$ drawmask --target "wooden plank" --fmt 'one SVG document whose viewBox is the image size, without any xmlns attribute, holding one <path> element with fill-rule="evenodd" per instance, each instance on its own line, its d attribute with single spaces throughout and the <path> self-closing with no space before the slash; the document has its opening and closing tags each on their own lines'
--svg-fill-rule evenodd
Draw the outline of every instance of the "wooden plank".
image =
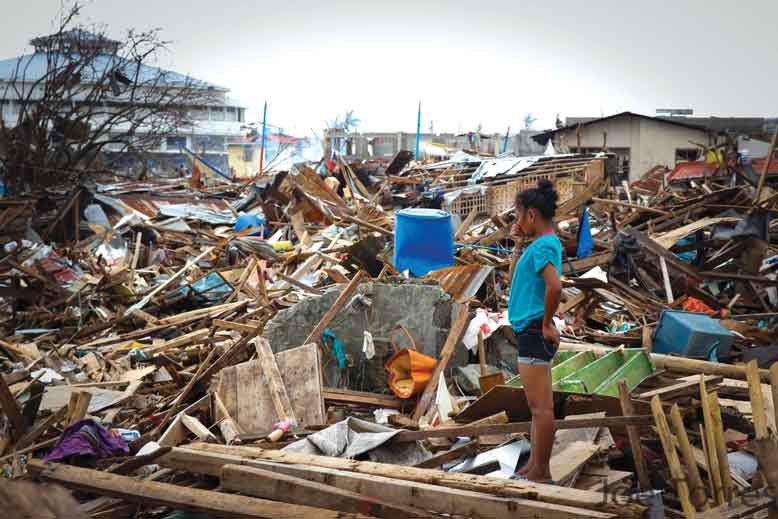
<svg viewBox="0 0 778 519">
<path fill-rule="evenodd" d="M 716 503 L 720 505 L 725 504 L 725 495 L 723 489 L 716 447 L 715 435 L 712 414 L 704 377 L 700 374 L 700 396 L 702 407 L 704 422 L 704 436 L 706 451 L 705 453 L 708 467 L 708 472 L 714 491 L 713 497 Z"/>
<path fill-rule="evenodd" d="M 297 426 L 297 420 L 289 399 L 286 388 L 274 355 L 269 343 L 266 339 L 259 337 L 254 340 L 255 347 L 258 357 L 258 361 L 264 374 L 265 381 L 277 414 L 281 421 L 290 420 L 293 425 Z"/>
<path fill-rule="evenodd" d="M 78 421 L 83 420 L 86 415 L 92 398 L 92 394 L 86 391 L 81 391 L 77 393 L 77 400 L 71 415 L 69 417 L 69 425 L 71 425 Z"/>
<path fill-rule="evenodd" d="M 762 383 L 761 387 L 763 397 L 765 413 L 765 419 L 769 428 L 775 431 L 778 430 L 774 422 L 775 418 L 775 404 L 773 400 L 771 384 Z M 734 407 L 745 414 L 751 415 L 752 413 L 750 400 L 728 400 L 723 398 L 719 398 L 721 406 L 729 406 Z M 749 383 L 744 381 L 734 380 L 726 378 L 721 383 L 722 390 L 733 389 L 749 394 Z"/>
<path fill-rule="evenodd" d="M 160 447 L 148 454 L 142 455 L 137 455 L 130 457 L 124 461 L 117 463 L 106 469 L 107 472 L 120 475 L 128 475 L 132 473 L 136 470 L 146 465 L 152 464 L 156 459 L 168 453 L 173 447 Z"/>
<path fill-rule="evenodd" d="M 219 319 L 215 319 L 211 322 L 213 326 L 219 328 L 235 330 L 241 332 L 252 332 L 256 330 L 257 326 L 241 323 L 235 322 Z"/>
<path fill-rule="evenodd" d="M 231 494 L 216 492 L 152 481 L 137 481 L 132 478 L 99 471 L 58 464 L 48 463 L 33 459 L 29 463 L 27 468 L 37 479 L 61 484 L 67 488 L 120 498 L 129 502 L 145 505 L 169 506 L 174 509 L 209 514 L 219 517 L 232 519 L 253 518 L 280 519 L 338 519 L 367 517 L 361 514 L 336 512 L 299 505 L 295 505 Z"/>
<path fill-rule="evenodd" d="M 597 266 L 602 266 L 609 263 L 611 254 L 609 253 L 592 256 L 572 261 L 565 261 L 562 266 L 563 274 L 568 275 L 587 271 Z"/>
<path fill-rule="evenodd" d="M 477 452 L 479 444 L 476 439 L 459 446 L 448 450 L 442 453 L 436 455 L 424 461 L 414 465 L 414 467 L 421 468 L 437 468 L 444 464 L 465 456 L 469 456 Z"/>
<path fill-rule="evenodd" d="M 671 306 L 674 302 L 674 297 L 672 289 L 672 285 L 670 279 L 666 259 L 660 255 L 659 259 L 663 281 L 663 285 L 667 302 Z"/>
<path fill-rule="evenodd" d="M 774 134 L 769 148 L 769 152 L 766 158 L 758 183 L 756 193 L 753 200 L 753 205 L 757 206 L 762 202 L 761 198 L 761 194 L 764 188 L 765 182 L 768 175 L 770 165 L 773 159 L 773 155 L 778 144 L 778 130 L 776 130 Z"/>
<path fill-rule="evenodd" d="M 196 436 L 202 441 L 210 441 L 208 440 L 216 441 L 216 438 L 213 433 L 195 417 L 190 416 L 183 412 L 180 416 L 182 425 Z"/>
<path fill-rule="evenodd" d="M 712 422 L 715 443 L 714 447 L 717 455 L 722 485 L 726 502 L 731 502 L 733 495 L 733 485 L 730 473 L 730 468 L 728 460 L 728 453 L 724 436 L 723 423 L 717 393 L 713 392 L 708 395 L 708 400 Z"/>
<path fill-rule="evenodd" d="M 269 432 L 278 418 L 270 396 L 262 367 L 259 362 L 250 362 L 238 366 L 236 379 L 237 411 L 235 415 L 240 427 L 247 432 Z"/>
<path fill-rule="evenodd" d="M 139 301 L 133 305 L 127 310 L 127 314 L 130 314 L 136 310 L 142 309 L 147 304 L 158 294 L 191 269 L 195 265 L 206 256 L 212 252 L 215 248 L 214 246 L 210 246 L 192 260 L 186 263 L 184 266 L 158 286 L 148 293 Z"/>
<path fill-rule="evenodd" d="M 222 436 L 226 444 L 229 445 L 240 442 L 239 435 L 242 433 L 236 423 L 230 415 L 227 409 L 221 399 L 218 392 L 212 393 L 213 399 L 213 406 L 215 418 L 217 422 Z"/>
<path fill-rule="evenodd" d="M 672 476 L 676 483 L 678 497 L 681 503 L 684 514 L 687 519 L 694 519 L 696 516 L 696 510 L 690 499 L 689 488 L 672 440 L 672 435 L 663 409 L 661 400 L 659 396 L 654 396 L 651 401 L 651 408 L 654 416 L 657 429 L 669 467 Z"/>
<path fill-rule="evenodd" d="M 315 295 L 321 295 L 323 292 L 319 289 L 305 284 L 293 278 L 280 273 L 276 273 L 275 276 L 279 279 L 308 293 Z"/>
<path fill-rule="evenodd" d="M 704 485 L 699 470 L 696 456 L 688 436 L 678 405 L 674 404 L 671 409 L 670 419 L 674 429 L 679 449 L 682 453 L 688 476 L 691 499 L 697 509 L 702 509 L 706 507 L 707 498 Z"/>
<path fill-rule="evenodd" d="M 765 407 L 764 398 L 760 381 L 758 364 L 756 360 L 752 360 L 746 365 L 746 369 L 749 393 L 752 406 L 752 417 L 756 438 L 761 439 L 769 437 Z"/>
<path fill-rule="evenodd" d="M 680 396 L 699 395 L 699 379 L 695 378 L 687 380 L 664 387 L 642 393 L 636 396 L 637 399 L 642 399 L 649 400 L 657 395 L 666 400 L 673 399 Z M 705 377 L 706 384 L 719 384 L 724 378 L 719 375 L 710 375 Z"/>
<path fill-rule="evenodd" d="M 225 465 L 221 471 L 220 479 L 222 487 L 233 492 L 294 504 L 303 505 L 344 512 L 359 513 L 387 519 L 422 518 L 432 519 L 432 515 L 412 507 L 392 504 L 374 497 L 369 497 L 356 492 L 286 474 L 278 473 L 261 468 L 236 465 Z"/>
<path fill-rule="evenodd" d="M 757 458 L 759 470 L 763 478 L 766 482 L 774 497 L 778 488 L 778 442 L 774 437 L 760 439 L 755 440 Z M 778 502 L 774 501 L 768 512 L 768 518 L 773 519 L 778 515 Z"/>
<path fill-rule="evenodd" d="M 215 389 L 219 394 L 228 413 L 246 436 L 269 433 L 273 424 L 280 420 L 268 388 L 263 371 L 258 361 L 252 361 L 221 369 Z M 274 354 L 275 359 L 287 390 L 287 394 L 299 426 L 318 425 L 326 422 L 320 366 L 320 358 L 317 346 L 313 343 Z"/>
<path fill-rule="evenodd" d="M 362 474 L 306 465 L 288 465 L 252 460 L 250 465 L 280 474 L 285 474 L 382 499 L 398 505 L 413 506 L 423 503 L 425 508 L 441 513 L 477 519 L 531 518 L 546 517 L 553 519 L 579 519 L 582 514 L 597 519 L 616 516 L 609 514 L 539 502 L 532 500 L 497 497 L 484 493 L 452 489 L 428 483 L 411 482 L 379 476 L 367 476 Z"/>
<path fill-rule="evenodd" d="M 188 435 L 188 429 L 183 425 L 182 420 L 183 412 L 178 414 L 159 437 L 158 442 L 159 445 L 165 447 L 173 447 L 179 445 L 185 441 Z"/>
<path fill-rule="evenodd" d="M 646 491 L 652 488 L 646 463 L 642 453 L 642 445 L 640 439 L 639 429 L 634 426 L 627 426 L 628 438 L 637 475 L 641 490 Z M 621 380 L 618 385 L 620 403 L 623 416 L 634 416 L 634 410 L 631 399 L 629 390 L 625 380 Z"/>
<path fill-rule="evenodd" d="M 393 232 L 350 215 L 343 213 L 339 216 L 344 220 L 356 224 L 369 230 L 383 234 L 390 237 L 394 236 Z"/>
<path fill-rule="evenodd" d="M 566 301 L 560 304 L 558 312 L 562 314 L 567 313 L 571 309 L 581 303 L 587 298 L 587 293 L 582 290 L 570 298 Z"/>
<path fill-rule="evenodd" d="M 649 207 L 646 207 L 631 203 L 624 202 L 616 200 L 598 198 L 596 197 L 592 197 L 591 200 L 598 204 L 609 205 L 613 205 L 632 209 L 643 212 L 647 212 L 657 214 L 664 216 L 672 216 L 672 213 L 662 210 Z"/>
<path fill-rule="evenodd" d="M 563 485 L 568 486 L 577 473 L 600 451 L 600 447 L 592 441 L 566 441 L 562 434 L 559 434 L 554 446 L 554 451 L 550 460 L 550 470 L 552 478 L 558 485 Z M 599 428 L 589 428 L 596 433 Z M 560 433 L 571 432 L 569 431 L 560 431 Z"/>
<path fill-rule="evenodd" d="M 287 465 L 310 465 L 329 470 L 333 469 L 362 475 L 368 479 L 381 478 L 409 482 L 415 488 L 434 481 L 436 487 L 454 489 L 454 493 L 461 494 L 465 491 L 490 493 L 509 498 L 533 499 L 527 502 L 528 510 L 537 515 L 525 517 L 537 517 L 538 505 L 551 503 L 571 507 L 584 508 L 590 511 L 610 513 L 626 518 L 640 518 L 647 507 L 634 503 L 614 503 L 604 502 L 601 494 L 569 488 L 519 481 L 495 479 L 490 477 L 446 472 L 437 470 L 408 467 L 379 463 L 344 459 L 246 447 L 230 447 L 213 444 L 191 444 L 184 448 L 176 448 L 158 461 L 167 468 L 178 468 L 193 472 L 218 476 L 222 467 L 227 464 L 237 464 L 251 466 L 258 460 L 275 462 Z M 464 506 L 452 512 L 462 514 L 472 506 Z M 513 512 L 520 513 L 521 506 Z M 536 505 L 530 508 L 532 502 Z"/>
<path fill-rule="evenodd" d="M 755 513 L 765 510 L 776 501 L 775 499 L 765 493 L 759 493 L 756 495 L 750 495 L 737 499 L 730 504 L 717 507 L 698 515 L 698 519 L 736 519 L 756 517 Z"/>
<path fill-rule="evenodd" d="M 433 438 L 466 436 L 470 437 L 487 435 L 502 434 L 526 433 L 531 432 L 531 422 L 514 422 L 505 424 L 475 425 L 470 425 L 454 427 L 441 427 L 432 429 L 416 431 L 401 431 L 392 440 L 399 442 L 409 442 Z M 622 427 L 627 425 L 644 426 L 653 423 L 652 415 L 637 415 L 626 417 L 578 418 L 569 418 L 562 420 L 555 420 L 555 428 L 559 430 L 596 427 Z"/>
<path fill-rule="evenodd" d="M 323 391 L 324 400 L 334 403 L 345 404 L 364 405 L 392 409 L 401 410 L 407 402 L 393 395 L 385 395 L 337 388 L 325 387 Z"/>
<path fill-rule="evenodd" d="M 5 414 L 9 419 L 13 429 L 11 432 L 12 438 L 16 438 L 23 433 L 23 417 L 17 401 L 12 394 L 8 385 L 4 377 L 0 376 L 0 406 Z"/>
<path fill-rule="evenodd" d="M 772 400 L 773 406 L 774 432 L 778 433 L 775 426 L 778 426 L 778 405 L 778 362 L 772 364 L 769 371 L 770 383 L 771 388 L 770 393 L 772 396 Z"/>
<path fill-rule="evenodd" d="M 427 411 L 437 390 L 438 380 L 452 358 L 455 349 L 462 337 L 469 321 L 469 307 L 466 303 L 462 307 L 458 316 L 452 325 L 446 340 L 441 350 L 439 358 L 431 377 L 418 400 L 417 404 L 412 417 L 417 422 Z"/>
<path fill-rule="evenodd" d="M 454 239 L 459 240 L 466 234 L 473 222 L 478 215 L 478 211 L 477 208 L 473 208 L 457 229 L 455 233 Z"/>
<path fill-rule="evenodd" d="M 39 420 L 37 424 L 23 436 L 18 440 L 14 448 L 17 452 L 22 450 L 35 443 L 42 434 L 48 429 L 66 417 L 68 412 L 68 406 L 64 406 L 43 420 Z"/>
</svg>

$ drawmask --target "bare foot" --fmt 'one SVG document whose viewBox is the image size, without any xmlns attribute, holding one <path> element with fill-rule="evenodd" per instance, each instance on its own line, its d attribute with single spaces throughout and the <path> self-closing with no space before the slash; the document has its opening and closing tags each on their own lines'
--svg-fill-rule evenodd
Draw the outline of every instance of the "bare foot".
<svg viewBox="0 0 778 519">
<path fill-rule="evenodd" d="M 525 475 L 533 469 L 534 467 L 533 468 L 534 463 L 532 459 L 530 459 L 523 467 L 516 472 L 517 474 L 521 475 Z"/>
<path fill-rule="evenodd" d="M 534 469 L 524 474 L 523 474 L 529 481 L 538 482 L 547 482 L 551 480 L 551 475 L 549 470 L 542 470 Z"/>
</svg>

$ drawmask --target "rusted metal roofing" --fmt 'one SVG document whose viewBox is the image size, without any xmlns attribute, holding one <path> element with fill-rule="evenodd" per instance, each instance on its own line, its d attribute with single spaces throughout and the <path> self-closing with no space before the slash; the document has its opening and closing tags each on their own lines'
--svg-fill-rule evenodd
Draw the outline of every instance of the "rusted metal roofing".
<svg viewBox="0 0 778 519">
<path fill-rule="evenodd" d="M 665 175 L 670 171 L 665 166 L 659 165 L 654 167 L 644 174 L 641 178 L 630 184 L 630 188 L 633 190 L 649 194 L 656 194 L 662 188 Z"/>
<path fill-rule="evenodd" d="M 718 171 L 718 165 L 699 161 L 693 162 L 684 162 L 678 163 L 668 177 L 668 182 L 677 182 L 702 178 L 706 176 L 725 176 L 728 174 L 727 170 Z"/>
<path fill-rule="evenodd" d="M 756 173 L 761 174 L 765 165 L 766 157 L 752 159 L 751 166 Z M 770 161 L 768 173 L 769 175 L 773 175 L 778 174 L 778 159 L 774 158 Z"/>
<path fill-rule="evenodd" d="M 676 165 L 672 172 L 668 177 L 668 182 L 678 182 L 702 178 L 705 176 L 722 177 L 729 175 L 728 170 L 718 170 L 717 165 L 698 161 L 694 162 L 683 162 Z M 750 165 L 744 167 L 744 169 L 750 169 L 757 175 L 761 175 L 765 165 L 766 157 L 752 159 Z M 778 159 L 773 158 L 769 166 L 768 175 L 778 175 Z"/>
<path fill-rule="evenodd" d="M 466 265 L 440 269 L 427 274 L 425 278 L 437 280 L 441 287 L 456 301 L 473 297 L 485 280 L 488 275 L 493 271 L 493 267 L 484 265 Z"/>
</svg>

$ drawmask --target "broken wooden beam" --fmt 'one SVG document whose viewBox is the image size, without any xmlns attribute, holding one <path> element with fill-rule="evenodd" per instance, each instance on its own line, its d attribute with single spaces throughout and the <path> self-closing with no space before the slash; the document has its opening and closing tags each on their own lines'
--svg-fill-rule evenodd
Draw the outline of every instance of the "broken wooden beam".
<svg viewBox="0 0 778 519">
<path fill-rule="evenodd" d="M 261 337 L 257 337 L 254 341 L 255 347 L 260 365 L 275 409 L 280 421 L 290 421 L 294 427 L 298 422 L 288 396 L 286 387 L 275 359 L 274 354 L 268 341 Z"/>
<path fill-rule="evenodd" d="M 503 519 L 507 517 L 518 519 L 535 519 L 539 517 L 550 517 L 556 519 L 579 519 L 583 515 L 595 519 L 616 518 L 615 514 L 611 514 L 578 508 L 541 502 L 534 500 L 494 496 L 487 493 L 455 489 L 428 483 L 412 482 L 383 476 L 369 475 L 309 465 L 292 465 L 255 460 L 251 460 L 250 466 L 264 469 L 277 474 L 284 474 L 301 478 L 388 501 L 397 505 L 414 506 L 424 503 L 425 508 L 440 513 L 479 519 Z"/>
<path fill-rule="evenodd" d="M 686 519 L 693 519 L 696 515 L 696 510 L 691 501 L 689 487 L 678 457 L 667 420 L 663 409 L 661 400 L 659 396 L 654 396 L 651 401 L 651 407 L 657 429 L 669 468 L 672 478 L 675 482 L 678 496 Z"/>
<path fill-rule="evenodd" d="M 427 411 L 437 390 L 438 384 L 438 380 L 452 358 L 455 349 L 462 337 L 469 321 L 469 306 L 466 304 L 462 306 L 456 319 L 452 324 L 451 328 L 444 344 L 441 350 L 438 362 L 437 362 L 430 378 L 418 400 L 417 404 L 412 417 L 417 422 Z"/>
<path fill-rule="evenodd" d="M 306 518 L 329 519 L 362 518 L 366 515 L 337 512 L 310 507 L 187 487 L 153 481 L 138 481 L 126 476 L 117 475 L 104 472 L 32 459 L 27 466 L 29 472 L 39 480 L 57 483 L 71 489 L 119 498 L 129 502 L 145 505 L 169 506 L 174 509 L 209 514 L 222 518 L 239 519 L 263 518 L 268 519 L 293 519 Z"/>
<path fill-rule="evenodd" d="M 433 482 L 440 488 L 447 487 L 455 493 L 464 491 L 493 494 L 506 498 L 529 500 L 527 504 L 545 505 L 550 504 L 572 507 L 587 509 L 586 516 L 590 511 L 617 515 L 624 518 L 641 518 L 647 507 L 637 503 L 620 503 L 604 502 L 600 493 L 523 481 L 499 480 L 490 477 L 446 472 L 365 461 L 361 461 L 256 448 L 197 443 L 175 448 L 158 462 L 165 467 L 218 476 L 223 466 L 229 464 L 251 466 L 257 460 L 296 465 L 309 465 L 328 470 L 336 470 L 359 474 L 370 479 L 376 477 L 411 482 L 414 488 Z M 523 517 L 537 517 L 538 511 L 545 508 L 527 508 L 537 515 Z M 549 514 L 549 517 L 573 517 L 558 515 Z M 517 514 L 521 507 L 514 507 L 513 511 Z"/>
<path fill-rule="evenodd" d="M 360 283 L 367 275 L 363 270 L 359 270 L 354 276 L 347 286 L 341 292 L 336 300 L 331 307 L 320 320 L 319 322 L 309 334 L 303 344 L 317 343 L 321 344 L 321 335 L 330 323 L 348 302 Z"/>
<path fill-rule="evenodd" d="M 467 425 L 455 427 L 440 427 L 432 429 L 416 431 L 401 431 L 392 440 L 399 442 L 408 442 L 438 437 L 454 437 L 465 436 L 470 437 L 500 434 L 527 433 L 531 431 L 531 422 L 515 422 L 504 424 L 476 425 Z M 598 427 L 621 427 L 629 425 L 640 426 L 649 425 L 653 423 L 652 415 L 637 415 L 624 417 L 570 418 L 555 421 L 556 430 Z"/>
<path fill-rule="evenodd" d="M 328 387 L 324 387 L 323 392 L 324 400 L 331 403 L 369 406 L 400 410 L 409 402 L 407 400 L 403 400 L 393 395 L 388 395 Z"/>
<path fill-rule="evenodd" d="M 444 464 L 465 456 L 470 456 L 477 452 L 479 444 L 477 439 L 468 442 L 462 445 L 448 450 L 444 452 L 431 457 L 424 461 L 413 466 L 417 468 L 437 468 Z"/>
<path fill-rule="evenodd" d="M 652 488 L 646 463 L 642 453 L 642 445 L 640 439 L 639 429 L 635 426 L 629 424 L 626 428 L 631 451 L 641 491 L 647 491 Z M 630 395 L 630 393 L 625 380 L 621 380 L 618 385 L 620 403 L 623 416 L 627 417 L 635 414 Z"/>
<path fill-rule="evenodd" d="M 221 470 L 220 479 L 222 487 L 228 490 L 251 496 L 287 503 L 310 506 L 343 512 L 358 513 L 386 519 L 423 518 L 433 519 L 433 516 L 419 509 L 403 505 L 397 505 L 352 491 L 294 476 L 274 472 L 261 468 L 236 465 L 225 465 Z"/>
<path fill-rule="evenodd" d="M 23 427 L 24 420 L 19 405 L 11 392 L 7 383 L 4 377 L 0 376 L 0 406 L 7 417 L 8 417 L 13 428 L 12 433 L 13 437 L 17 438 L 24 432 Z"/>
</svg>

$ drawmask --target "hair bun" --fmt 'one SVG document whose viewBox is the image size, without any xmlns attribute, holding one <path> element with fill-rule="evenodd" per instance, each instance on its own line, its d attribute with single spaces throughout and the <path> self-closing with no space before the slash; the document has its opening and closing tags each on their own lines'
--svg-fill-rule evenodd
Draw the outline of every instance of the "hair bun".
<svg viewBox="0 0 778 519">
<path fill-rule="evenodd" d="M 553 191 L 554 187 L 551 181 L 547 179 L 542 179 L 538 180 L 537 188 L 542 191 Z"/>
<path fill-rule="evenodd" d="M 558 193 L 556 192 L 554 184 L 550 180 L 546 179 L 540 179 L 538 182 L 538 192 L 552 201 L 555 206 L 559 199 Z"/>
</svg>

